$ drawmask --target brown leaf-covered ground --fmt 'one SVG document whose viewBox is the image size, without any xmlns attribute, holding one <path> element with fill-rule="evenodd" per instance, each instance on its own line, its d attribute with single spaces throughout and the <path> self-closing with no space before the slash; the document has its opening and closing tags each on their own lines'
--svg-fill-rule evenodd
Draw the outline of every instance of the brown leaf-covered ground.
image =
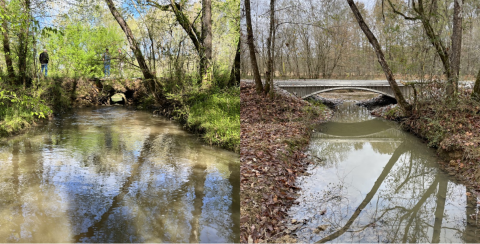
<svg viewBox="0 0 480 244">
<path fill-rule="evenodd" d="M 241 174 L 241 242 L 267 242 L 282 241 L 278 239 L 284 236 L 285 225 L 283 221 L 288 209 L 294 202 L 298 188 L 295 185 L 296 177 L 305 173 L 310 162 L 304 152 L 309 141 L 312 125 L 320 123 L 331 116 L 331 111 L 322 106 L 314 105 L 278 90 L 273 98 L 262 94 L 257 94 L 253 83 L 241 82 L 241 144 L 240 148 Z"/>
</svg>

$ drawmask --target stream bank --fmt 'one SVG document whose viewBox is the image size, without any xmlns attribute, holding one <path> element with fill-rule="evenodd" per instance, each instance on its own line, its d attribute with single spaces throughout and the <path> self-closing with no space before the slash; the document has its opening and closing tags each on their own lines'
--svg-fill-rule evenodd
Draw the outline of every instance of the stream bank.
<svg viewBox="0 0 480 244">
<path fill-rule="evenodd" d="M 257 94 L 253 82 L 241 82 L 240 94 L 241 102 L 241 143 L 240 156 L 241 168 L 240 172 L 241 180 L 240 186 L 241 198 L 240 242 L 244 243 L 257 242 L 276 242 L 283 241 L 289 242 L 285 219 L 289 207 L 294 203 L 298 189 L 295 184 L 297 177 L 303 175 L 311 162 L 305 153 L 312 130 L 313 125 L 326 121 L 332 114 L 331 110 L 320 104 L 313 105 L 277 88 L 275 90 L 275 97 L 266 96 L 262 94 Z"/>
<path fill-rule="evenodd" d="M 309 167 L 306 175 L 299 177 L 296 186 L 301 188 L 295 205 L 290 208 L 287 227 L 291 236 L 301 242 L 316 243 L 333 242 L 345 243 L 352 242 L 357 243 L 361 242 L 402 243 L 420 242 L 445 243 L 479 242 L 480 238 L 478 224 L 478 194 L 441 169 L 434 149 L 430 148 L 416 136 L 399 128 L 398 123 L 371 116 L 368 110 L 350 101 L 341 104 L 331 120 L 318 126 L 311 137 L 308 153 L 313 157 L 322 159 Z"/>
<path fill-rule="evenodd" d="M 181 95 L 170 95 L 168 100 L 162 106 L 156 105 L 153 97 L 148 94 L 141 79 L 121 79 L 50 78 L 38 80 L 25 90 L 9 87 L 2 87 L 2 90 L 10 91 L 5 95 L 0 95 L 0 133 L 3 137 L 17 134 L 45 119 L 52 119 L 54 114 L 58 114 L 68 111 L 74 107 L 109 106 L 114 104 L 112 97 L 117 98 L 118 104 L 132 106 L 138 109 L 149 110 L 155 113 L 177 121 L 188 131 L 200 135 L 206 143 L 233 151 L 239 152 L 240 136 L 240 110 L 239 87 L 223 88 L 197 89 Z"/>
<path fill-rule="evenodd" d="M 456 101 L 449 101 L 444 99 L 433 97 L 431 101 L 421 101 L 417 103 L 411 117 L 407 118 L 403 117 L 401 112 L 397 105 L 392 105 L 376 109 L 372 111 L 372 115 L 390 120 L 399 121 L 403 129 L 412 133 L 427 142 L 430 147 L 435 148 L 437 153 L 442 159 L 439 163 L 441 168 L 470 188 L 480 192 L 480 102 L 471 99 L 467 90 L 463 90 Z"/>
</svg>

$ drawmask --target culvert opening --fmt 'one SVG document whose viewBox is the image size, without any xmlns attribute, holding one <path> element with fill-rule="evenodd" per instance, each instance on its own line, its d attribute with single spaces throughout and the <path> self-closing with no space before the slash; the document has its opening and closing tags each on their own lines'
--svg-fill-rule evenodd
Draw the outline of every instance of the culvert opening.
<svg viewBox="0 0 480 244">
<path fill-rule="evenodd" d="M 126 102 L 126 96 L 122 93 L 117 93 L 110 97 L 110 99 L 112 104 L 125 104 Z"/>
</svg>

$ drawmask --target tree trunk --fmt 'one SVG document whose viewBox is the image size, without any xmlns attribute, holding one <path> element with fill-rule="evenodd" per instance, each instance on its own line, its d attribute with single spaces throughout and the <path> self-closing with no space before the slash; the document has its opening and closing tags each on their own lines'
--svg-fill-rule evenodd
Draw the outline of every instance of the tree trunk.
<svg viewBox="0 0 480 244">
<path fill-rule="evenodd" d="M 254 78 L 254 79 L 256 86 L 256 91 L 259 93 L 263 92 L 263 87 L 260 75 L 256 58 L 254 40 L 253 34 L 251 17 L 250 0 L 245 0 L 246 23 L 247 25 L 247 43 L 249 47 L 249 51 Z"/>
<path fill-rule="evenodd" d="M 462 8 L 463 4 L 463 0 L 454 0 L 454 5 L 453 26 L 453 30 L 451 38 L 452 40 L 452 46 L 451 51 L 452 49 L 451 63 L 452 81 L 447 84 L 447 95 L 452 95 L 453 93 L 458 91 L 458 86 L 460 66 L 461 51 L 462 33 L 462 25 L 463 13 Z"/>
<path fill-rule="evenodd" d="M 2 24 L 3 32 L 2 30 L 3 38 L 3 48 L 5 57 L 5 61 L 7 69 L 8 76 L 10 79 L 10 83 L 12 84 L 14 83 L 15 75 L 13 66 L 13 62 L 10 54 L 11 52 L 10 47 L 10 43 L 8 33 L 9 28 L 8 27 L 8 23 L 6 19 L 7 18 L 3 18 L 2 20 Z M 3 9 L 2 13 L 5 17 L 6 14 L 6 7 L 5 0 L 0 0 L 0 5 Z"/>
<path fill-rule="evenodd" d="M 480 69 L 479 69 L 476 79 L 472 94 L 471 96 L 475 99 L 480 101 Z"/>
<path fill-rule="evenodd" d="M 446 197 L 448 184 L 448 180 L 444 179 L 440 180 L 436 198 L 436 202 L 435 217 L 433 232 L 432 239 L 431 243 L 440 243 L 440 238 L 442 222 L 443 222 Z"/>
<path fill-rule="evenodd" d="M 238 86 L 240 83 L 240 74 L 241 56 L 241 52 L 240 47 L 241 49 L 240 35 L 239 38 L 237 46 L 236 53 L 232 67 L 229 81 L 228 86 L 232 87 L 234 86 Z"/>
<path fill-rule="evenodd" d="M 18 35 L 19 40 L 18 55 L 18 72 L 19 78 L 17 81 L 17 85 L 26 84 L 27 72 L 27 60 L 29 33 L 30 21 L 30 0 L 25 0 L 24 4 L 24 13 L 27 17 L 23 20 L 26 22 L 21 23 L 21 28 Z"/>
<path fill-rule="evenodd" d="M 325 237 L 315 243 L 323 243 L 331 241 L 342 235 L 346 232 L 361 213 L 361 212 L 370 202 L 376 194 L 378 190 L 383 183 L 398 160 L 405 152 L 405 141 L 396 149 L 374 184 L 370 191 L 367 194 L 364 199 L 356 209 L 351 216 L 347 221 L 343 227 Z"/>
<path fill-rule="evenodd" d="M 147 89 L 159 100 L 163 100 L 164 96 L 163 94 L 163 90 L 160 84 L 157 84 L 155 77 L 152 73 L 148 67 L 146 63 L 143 55 L 139 47 L 138 43 L 135 39 L 131 30 L 128 25 L 120 14 L 115 7 L 112 0 L 105 0 L 112 14 L 124 32 L 130 45 L 131 50 L 133 51 L 137 61 L 145 79 L 144 84 Z M 156 89 L 158 85 L 158 90 Z"/>
<path fill-rule="evenodd" d="M 376 38 L 369 28 L 365 22 L 353 0 L 347 0 L 348 3 L 360 26 L 360 27 L 367 37 L 369 41 L 375 50 L 379 62 L 393 91 L 394 91 L 395 97 L 398 103 L 404 111 L 406 116 L 410 116 L 412 111 L 412 105 L 408 104 L 400 90 L 386 61 L 384 55 L 378 42 Z"/>
<path fill-rule="evenodd" d="M 209 71 L 211 65 L 212 59 L 212 35 L 211 4 L 211 0 L 202 0 L 202 39 L 201 37 L 203 49 L 203 57 L 201 57 L 201 66 L 204 70 L 201 70 L 202 79 L 198 82 L 207 82 L 211 81 L 211 70 Z"/>
<path fill-rule="evenodd" d="M 198 82 L 201 83 L 203 79 L 207 70 L 212 58 L 212 49 L 211 4 L 211 0 L 202 1 L 202 28 L 201 33 L 197 31 L 196 27 L 192 24 L 186 15 L 182 12 L 181 5 L 177 3 L 173 0 L 170 0 L 170 4 L 166 5 L 161 5 L 156 2 L 151 0 L 147 0 L 147 3 L 163 11 L 167 11 L 171 8 L 176 17 L 177 22 L 180 24 L 191 40 L 200 59 L 199 66 L 199 70 L 200 78 Z"/>
<path fill-rule="evenodd" d="M 269 35 L 267 39 L 267 65 L 266 80 L 264 88 L 264 93 L 266 94 L 273 90 L 273 78 L 274 74 L 273 65 L 274 59 L 273 61 L 274 53 L 274 36 L 275 6 L 275 0 L 270 0 L 270 16 Z"/>
<path fill-rule="evenodd" d="M 273 87 L 274 89 L 273 80 L 275 76 L 275 48 L 276 34 L 275 21 L 274 14 L 271 15 L 271 16 L 273 20 L 271 23 L 272 23 L 271 28 L 272 28 L 271 41 L 271 62 L 270 67 L 271 71 L 270 88 L 270 92 L 273 93 Z M 272 6 L 273 4 L 272 10 L 273 14 L 275 11 L 274 6 L 274 0 L 272 0 Z"/>
<path fill-rule="evenodd" d="M 197 164 L 192 168 L 192 178 L 194 179 L 190 179 L 194 182 L 194 194 L 195 198 L 193 200 L 193 209 L 191 212 L 192 218 L 190 222 L 191 229 L 190 233 L 189 242 L 192 243 L 199 243 L 200 241 L 201 228 L 200 224 L 200 220 L 202 216 L 203 203 L 205 195 L 205 182 L 207 178 L 207 171 L 206 166 Z M 193 177 L 193 174 L 195 174 L 195 177 Z"/>
<path fill-rule="evenodd" d="M 442 62 L 447 78 L 447 95 L 453 95 L 454 89 L 451 64 L 450 63 L 449 55 L 439 35 L 436 34 L 429 20 L 430 16 L 436 15 L 435 8 L 431 8 L 433 12 L 426 14 L 423 5 L 423 0 L 418 0 L 418 8 L 416 7 L 415 0 L 412 1 L 414 11 L 419 15 L 414 17 L 409 17 L 397 11 L 394 6 L 391 2 L 391 0 L 388 0 L 390 6 L 396 14 L 403 16 L 406 20 L 421 20 L 423 26 L 426 34 L 429 39 L 431 43 L 434 47 Z M 457 57 L 460 58 L 460 56 Z"/>
</svg>

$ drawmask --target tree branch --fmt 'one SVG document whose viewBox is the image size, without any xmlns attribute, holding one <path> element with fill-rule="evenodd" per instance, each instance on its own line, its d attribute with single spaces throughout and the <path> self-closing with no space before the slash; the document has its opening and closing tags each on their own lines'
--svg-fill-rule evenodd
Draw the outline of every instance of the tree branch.
<svg viewBox="0 0 480 244">
<path fill-rule="evenodd" d="M 420 20 L 421 18 L 422 17 L 418 16 L 413 17 L 407 16 L 404 14 L 396 10 L 395 6 L 392 4 L 391 0 L 387 0 L 394 13 L 402 16 L 403 17 L 407 20 L 411 20 L 415 21 L 416 20 Z M 382 2 L 383 4 L 383 1 Z"/>
</svg>

